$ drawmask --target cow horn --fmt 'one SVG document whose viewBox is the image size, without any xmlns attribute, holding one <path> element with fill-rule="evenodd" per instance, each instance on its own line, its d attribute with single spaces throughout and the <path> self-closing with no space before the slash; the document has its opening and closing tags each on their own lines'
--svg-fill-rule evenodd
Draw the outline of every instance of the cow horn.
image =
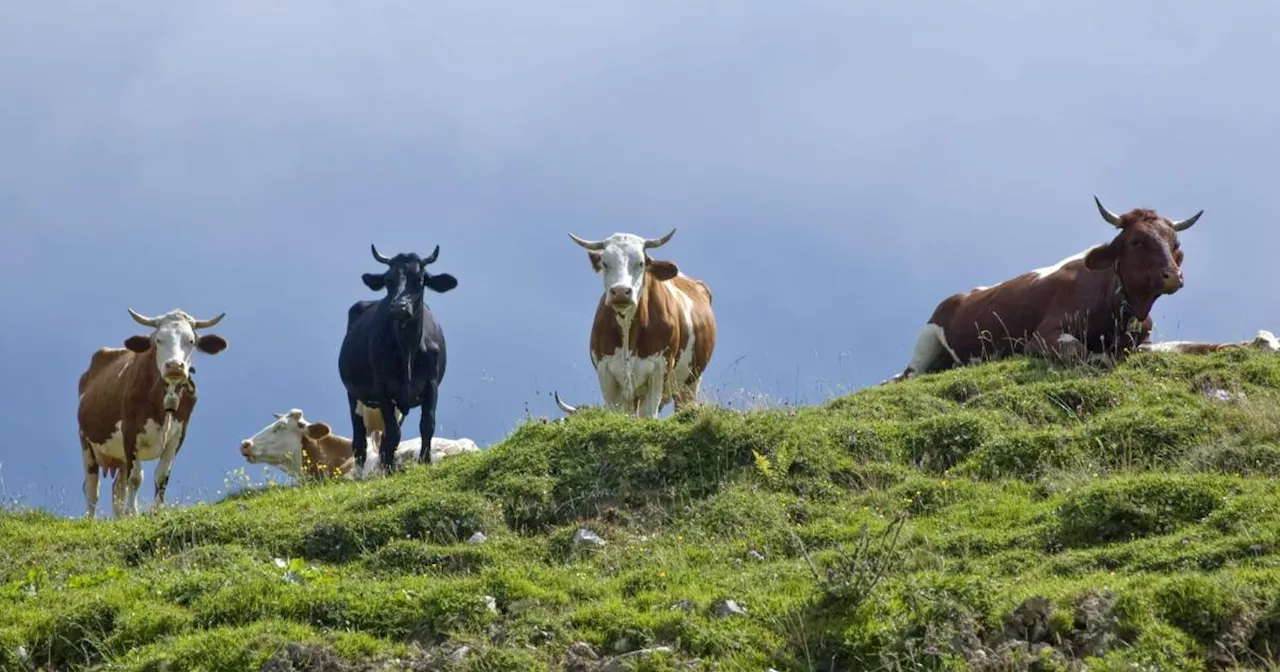
<svg viewBox="0 0 1280 672">
<path fill-rule="evenodd" d="M 676 231 L 674 227 L 668 234 L 658 239 L 648 239 L 644 241 L 644 249 L 651 249 L 659 247 L 667 243 L 672 238 Z"/>
<path fill-rule="evenodd" d="M 555 402 L 560 409 L 567 414 L 571 414 L 576 413 L 578 409 L 563 402 L 558 395 L 558 391 L 554 391 L 553 394 Z"/>
<path fill-rule="evenodd" d="M 439 255 L 440 250 L 440 246 L 438 244 L 431 255 L 423 259 L 423 265 L 427 265 L 435 262 Z"/>
<path fill-rule="evenodd" d="M 1104 220 L 1118 228 L 1121 226 L 1121 218 L 1105 208 L 1096 195 L 1094 197 L 1098 209 Z"/>
<path fill-rule="evenodd" d="M 1203 214 L 1203 210 L 1201 210 L 1188 219 L 1176 222 L 1172 222 L 1171 225 L 1174 230 L 1180 232 L 1190 228 L 1199 218 Z"/>
<path fill-rule="evenodd" d="M 274 411 L 272 414 L 277 420 L 283 418 L 284 414 L 280 413 L 276 413 Z"/>
<path fill-rule="evenodd" d="M 586 249 L 596 251 L 601 250 L 605 247 L 606 243 L 605 241 L 587 241 L 578 237 L 571 232 L 567 235 L 577 244 Z"/>
<path fill-rule="evenodd" d="M 374 258 L 379 262 L 390 266 L 391 259 L 384 256 L 379 253 L 376 248 L 377 245 L 371 244 L 371 251 Z"/>
<path fill-rule="evenodd" d="M 146 327 L 153 328 L 157 326 L 159 322 L 159 318 L 153 318 L 144 316 L 129 308 L 128 311 L 132 318 L 141 325 Z"/>
<path fill-rule="evenodd" d="M 193 320 L 193 329 L 206 329 L 214 326 L 220 322 L 225 316 L 225 311 L 212 318 L 207 320 Z"/>
</svg>

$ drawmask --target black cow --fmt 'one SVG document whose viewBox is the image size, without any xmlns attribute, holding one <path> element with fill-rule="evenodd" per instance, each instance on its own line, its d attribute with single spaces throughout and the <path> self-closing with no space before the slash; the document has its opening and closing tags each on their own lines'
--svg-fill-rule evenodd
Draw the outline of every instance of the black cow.
<svg viewBox="0 0 1280 672">
<path fill-rule="evenodd" d="M 363 284 L 375 291 L 386 290 L 387 296 L 378 301 L 358 301 L 349 308 L 346 334 L 340 349 L 338 365 L 340 376 L 347 393 L 352 425 L 353 451 L 358 471 L 363 471 L 368 439 L 362 413 L 357 410 L 357 403 L 381 411 L 385 428 L 379 448 L 381 463 L 388 472 L 394 471 L 395 451 L 401 440 L 400 423 L 395 417 L 395 410 L 406 416 L 411 409 L 421 406 L 420 429 L 422 444 L 418 461 L 429 461 L 429 449 L 434 432 L 438 390 L 446 369 L 446 346 L 443 333 L 423 299 L 424 287 L 442 293 L 457 287 L 457 279 L 449 274 L 430 275 L 425 268 L 436 260 L 440 250 L 438 244 L 430 256 L 424 259 L 413 253 L 386 258 L 371 244 L 373 258 L 389 267 L 383 274 L 362 274 Z"/>
</svg>

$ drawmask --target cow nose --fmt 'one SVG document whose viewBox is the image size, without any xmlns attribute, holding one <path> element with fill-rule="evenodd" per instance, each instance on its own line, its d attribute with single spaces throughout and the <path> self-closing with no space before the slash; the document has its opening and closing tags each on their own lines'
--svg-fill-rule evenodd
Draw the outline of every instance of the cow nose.
<svg viewBox="0 0 1280 672">
<path fill-rule="evenodd" d="M 177 361 L 169 361 L 164 366 L 164 377 L 173 379 L 185 377 L 185 366 L 183 362 Z"/>
<path fill-rule="evenodd" d="M 630 299 L 632 295 L 632 289 L 628 286 L 615 286 L 610 288 L 610 300 L 615 301 L 619 300 Z"/>
<path fill-rule="evenodd" d="M 1175 290 L 1180 289 L 1184 284 L 1183 274 L 1179 268 L 1174 270 L 1166 270 L 1161 274 L 1167 290 Z"/>
<path fill-rule="evenodd" d="M 242 456 L 248 457 L 251 456 L 252 448 L 252 441 L 246 440 L 241 443 L 240 450 Z"/>
</svg>

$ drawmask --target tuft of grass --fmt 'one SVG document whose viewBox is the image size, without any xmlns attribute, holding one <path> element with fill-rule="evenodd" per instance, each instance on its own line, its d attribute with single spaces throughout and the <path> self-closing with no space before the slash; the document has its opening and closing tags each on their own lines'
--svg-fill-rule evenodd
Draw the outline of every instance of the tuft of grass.
<svg viewBox="0 0 1280 672">
<path fill-rule="evenodd" d="M 65 520 L 37 510 L 0 511 L 0 669 L 478 669 L 789 669 L 1236 669 L 1272 666 L 1280 646 L 1280 485 L 1280 358 L 1243 350 L 1201 356 L 1143 353 L 1110 370 L 1058 366 L 1019 357 L 862 390 L 807 407 L 759 402 L 690 408 L 663 420 L 637 420 L 591 408 L 560 422 L 528 419 L 494 447 L 381 479 L 245 489 L 217 501 L 119 521 Z M 581 544 L 581 529 L 596 534 L 605 544 Z"/>
</svg>

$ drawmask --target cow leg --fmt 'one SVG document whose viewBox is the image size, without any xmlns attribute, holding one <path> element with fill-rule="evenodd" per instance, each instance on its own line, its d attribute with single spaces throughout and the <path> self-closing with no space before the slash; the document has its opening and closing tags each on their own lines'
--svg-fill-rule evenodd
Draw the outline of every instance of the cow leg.
<svg viewBox="0 0 1280 672">
<path fill-rule="evenodd" d="M 83 487 L 86 505 L 86 518 L 93 519 L 96 515 L 96 510 L 99 497 L 99 481 L 100 469 L 92 449 L 85 439 L 81 436 L 83 465 L 85 469 Z"/>
<path fill-rule="evenodd" d="M 155 474 L 155 498 L 150 508 L 150 512 L 157 512 L 163 505 L 174 459 L 180 446 L 181 439 L 178 439 L 172 449 L 167 448 L 161 453 Z M 185 427 L 183 433 L 185 437 Z"/>
<path fill-rule="evenodd" d="M 122 423 L 122 438 L 124 458 L 124 466 L 116 475 L 113 485 L 113 509 L 117 518 L 122 517 L 131 512 L 136 512 L 136 490 L 141 481 L 141 465 L 136 461 L 137 449 L 138 428 L 128 423 Z"/>
<path fill-rule="evenodd" d="M 660 368 L 651 375 L 637 414 L 640 417 L 655 418 L 659 415 L 666 377 L 666 369 Z"/>
<path fill-rule="evenodd" d="M 126 501 L 127 511 L 130 515 L 136 515 L 139 513 L 138 500 L 139 493 L 144 474 L 142 463 L 138 461 L 133 461 L 132 468 L 127 483 L 126 489 L 127 495 Z"/>
<path fill-rule="evenodd" d="M 349 407 L 352 425 L 352 449 L 354 461 L 354 475 L 357 480 L 363 477 L 364 464 L 365 464 L 368 439 L 367 431 L 362 412 L 357 409 L 358 401 L 354 396 L 348 395 Z"/>
<path fill-rule="evenodd" d="M 127 475 L 123 467 L 115 470 L 112 486 L 112 504 L 113 514 L 115 518 L 121 518 L 125 515 L 126 487 Z"/>
<path fill-rule="evenodd" d="M 386 474 L 390 474 L 396 469 L 395 460 L 395 451 L 401 441 L 401 429 L 395 417 L 395 410 L 391 402 L 383 402 L 381 410 L 384 426 L 379 449 L 381 471 Z"/>
<path fill-rule="evenodd" d="M 678 388 L 673 396 L 674 412 L 677 413 L 686 408 L 695 404 L 700 391 L 701 376 L 694 376 L 686 384 L 682 385 Z"/>
<path fill-rule="evenodd" d="M 621 399 L 621 386 L 613 375 L 608 369 L 606 363 L 602 361 L 597 369 L 598 379 L 603 401 L 608 408 L 619 411 L 624 411 L 624 400 Z"/>
<path fill-rule="evenodd" d="M 425 387 L 420 405 L 420 429 L 421 445 L 418 458 L 419 463 L 430 464 L 430 449 L 436 426 L 436 410 L 438 399 L 438 380 L 429 380 Z"/>
</svg>

